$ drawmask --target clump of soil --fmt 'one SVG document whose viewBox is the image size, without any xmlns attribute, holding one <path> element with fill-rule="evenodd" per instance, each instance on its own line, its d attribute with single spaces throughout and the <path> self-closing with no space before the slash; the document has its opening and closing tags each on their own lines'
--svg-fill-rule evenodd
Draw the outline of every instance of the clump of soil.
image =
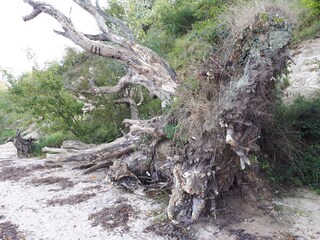
<svg viewBox="0 0 320 240">
<path fill-rule="evenodd" d="M 122 230 L 128 231 L 129 229 L 128 225 L 127 224 L 129 220 L 129 217 L 133 215 L 135 212 L 131 205 L 130 205 L 126 203 L 121 203 L 112 207 L 107 207 L 102 209 L 101 211 L 91 214 L 88 219 L 93 221 L 92 222 L 92 226 L 94 227 L 99 225 L 106 230 L 106 229 L 111 230 L 116 229 L 114 228 L 122 227 Z"/>
<path fill-rule="evenodd" d="M 48 206 L 54 206 L 71 205 L 75 205 L 82 202 L 86 201 L 91 198 L 96 196 L 95 192 L 90 194 L 79 194 L 73 195 L 67 198 L 60 199 L 56 199 L 48 200 L 47 203 Z"/>
<path fill-rule="evenodd" d="M 12 222 L 7 221 L 3 223 L 0 223 L 0 239 L 7 240 L 24 240 L 25 238 L 22 233 L 18 231 L 18 226 L 11 223 Z"/>
<path fill-rule="evenodd" d="M 32 165 L 34 166 L 18 167 L 4 167 L 0 173 L 0 181 L 7 181 L 5 180 L 14 181 L 19 181 L 21 178 L 28 177 L 32 172 L 45 169 L 46 167 L 42 165 Z"/>
<path fill-rule="evenodd" d="M 187 229 L 180 225 L 174 224 L 171 221 L 167 220 L 166 221 L 155 223 L 150 226 L 149 226 L 143 231 L 148 232 L 153 232 L 158 235 L 164 237 L 168 239 L 181 240 L 194 240 L 195 238 L 191 236 L 191 235 Z"/>
<path fill-rule="evenodd" d="M 33 179 L 29 182 L 32 184 L 36 186 L 45 185 L 49 185 L 58 184 L 61 188 L 61 190 L 68 188 L 70 188 L 74 186 L 75 184 L 67 178 L 55 177 L 46 177 L 48 178 Z"/>
</svg>

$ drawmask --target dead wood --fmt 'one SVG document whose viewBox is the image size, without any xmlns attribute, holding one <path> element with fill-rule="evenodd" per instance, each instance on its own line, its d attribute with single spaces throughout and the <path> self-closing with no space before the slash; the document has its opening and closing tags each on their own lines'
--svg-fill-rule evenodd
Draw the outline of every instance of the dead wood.
<svg viewBox="0 0 320 240">
<path fill-rule="evenodd" d="M 252 185 L 251 196 L 257 196 L 263 199 L 270 197 L 264 186 L 259 185 L 256 174 L 247 167 L 251 164 L 249 156 L 253 156 L 260 150 L 256 142 L 259 137 L 260 129 L 271 120 L 271 109 L 275 99 L 275 88 L 277 76 L 282 73 L 286 66 L 287 56 L 286 48 L 290 41 L 289 24 L 285 21 L 279 25 L 273 19 L 277 15 L 269 13 L 270 19 L 258 29 L 246 29 L 241 37 L 242 42 L 234 51 L 237 68 L 231 69 L 226 78 L 213 79 L 219 83 L 219 91 L 208 103 L 204 101 L 199 109 L 189 109 L 190 120 L 184 121 L 186 126 L 184 134 L 189 135 L 189 143 L 186 148 L 186 152 L 182 159 L 173 163 L 174 187 L 168 208 L 168 215 L 170 219 L 185 222 L 196 222 L 204 209 L 208 209 L 207 214 L 215 215 L 215 206 L 218 196 L 222 193 L 227 192 L 233 187 L 241 189 L 244 185 L 248 186 Z"/>
<path fill-rule="evenodd" d="M 85 170 L 84 170 L 82 174 L 88 174 L 100 169 L 105 168 L 107 168 L 111 166 L 112 164 L 111 160 L 110 162 L 104 162 L 97 165 L 93 164 L 95 165 L 90 164 L 89 167 Z"/>
<path fill-rule="evenodd" d="M 212 57 L 212 66 L 219 67 L 208 80 L 212 91 L 202 88 L 207 97 L 196 99 L 194 106 L 189 99 L 178 111 L 183 113 L 176 123 L 184 126 L 179 132 L 188 138 L 186 146 L 163 154 L 165 158 L 157 155 L 160 144 L 164 137 L 163 128 L 166 122 L 161 117 L 148 120 L 128 119 L 123 122 L 130 126 L 130 131 L 115 141 L 72 153 L 60 154 L 57 160 L 63 162 L 79 162 L 83 165 L 94 164 L 89 172 L 107 166 L 112 162 L 109 174 L 111 180 L 118 183 L 127 189 L 140 194 L 144 188 L 141 184 L 151 182 L 162 174 L 166 175 L 166 182 L 173 178 L 174 186 L 167 211 L 169 219 L 180 222 L 195 222 L 204 211 L 215 216 L 215 207 L 218 196 L 236 186 L 240 189 L 243 185 L 258 182 L 254 172 L 250 170 L 250 154 L 254 155 L 260 149 L 256 142 L 259 137 L 261 127 L 269 122 L 272 105 L 275 99 L 274 92 L 277 76 L 282 73 L 286 65 L 287 57 L 286 48 L 290 40 L 289 25 L 285 20 L 279 24 L 279 16 L 271 12 L 267 21 L 254 24 L 246 29 L 236 42 L 228 63 L 221 63 Z M 175 80 L 175 74 L 165 61 L 152 51 L 136 43 L 121 21 L 110 17 L 107 13 L 102 15 L 100 8 L 93 6 L 89 0 L 74 1 L 94 17 L 101 33 L 94 36 L 78 32 L 69 18 L 49 4 L 28 0 L 23 0 L 34 8 L 32 13 L 24 17 L 25 21 L 31 20 L 41 13 L 45 13 L 56 19 L 63 28 L 63 32 L 55 32 L 68 38 L 85 50 L 97 55 L 118 60 L 127 67 L 127 74 L 121 78 L 116 86 L 100 87 L 96 86 L 93 74 L 89 80 L 89 88 L 81 92 L 96 94 L 118 93 L 131 85 L 142 85 L 161 100 L 164 108 L 176 94 L 177 84 Z M 138 117 L 136 109 L 137 104 L 126 98 L 117 101 L 131 105 L 133 119 Z M 118 25 L 123 35 L 119 35 L 110 28 L 109 24 Z M 256 184 L 253 190 L 260 198 L 264 191 Z M 70 87 L 74 91 L 82 91 Z"/>
<path fill-rule="evenodd" d="M 17 150 L 17 153 L 18 157 L 30 157 L 33 149 L 34 147 L 34 143 L 35 139 L 31 138 L 28 138 L 26 139 L 21 136 L 21 133 L 19 129 L 18 129 L 15 136 L 7 141 L 12 141 Z"/>
<path fill-rule="evenodd" d="M 93 54 L 116 60 L 124 64 L 127 68 L 127 74 L 122 77 L 116 86 L 96 86 L 94 78 L 88 80 L 90 88 L 85 90 L 80 90 L 73 86 L 68 86 L 72 90 L 78 92 L 93 94 L 103 94 L 118 93 L 122 91 L 131 84 L 144 86 L 149 90 L 151 94 L 161 99 L 163 108 L 169 104 L 176 92 L 177 84 L 175 81 L 176 75 L 169 65 L 159 56 L 151 50 L 138 44 L 134 40 L 122 21 L 111 16 L 106 12 L 95 6 L 89 0 L 75 0 L 74 2 L 90 14 L 95 20 L 100 31 L 98 35 L 83 34 L 82 32 L 77 31 L 71 19 L 66 16 L 50 4 L 29 0 L 24 0 L 24 2 L 30 5 L 34 9 L 31 13 L 23 17 L 23 21 L 28 21 L 33 19 L 42 13 L 47 14 L 58 21 L 64 31 L 54 31 L 57 33 L 69 39 L 83 49 Z M 114 26 L 117 30 L 113 30 L 110 26 Z M 118 30 L 124 35 L 121 35 L 116 31 Z"/>
<path fill-rule="evenodd" d="M 67 141 L 63 141 L 61 148 L 66 149 L 79 150 L 83 150 L 92 148 L 98 146 L 94 144 L 87 144 L 80 141 L 72 140 L 65 140 Z"/>
<path fill-rule="evenodd" d="M 54 148 L 48 147 L 44 147 L 43 149 L 42 147 L 42 152 L 47 153 L 63 153 L 72 152 L 72 150 L 69 150 L 69 151 L 65 149 L 61 148 Z"/>
</svg>

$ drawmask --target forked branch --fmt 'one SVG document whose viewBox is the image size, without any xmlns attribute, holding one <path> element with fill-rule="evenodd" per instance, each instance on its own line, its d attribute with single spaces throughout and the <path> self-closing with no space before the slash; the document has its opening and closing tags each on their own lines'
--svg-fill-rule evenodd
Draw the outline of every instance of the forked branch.
<svg viewBox="0 0 320 240">
<path fill-rule="evenodd" d="M 50 4 L 29 0 L 23 1 L 33 7 L 33 11 L 30 14 L 23 17 L 24 21 L 29 21 L 36 17 L 42 12 L 49 15 L 58 21 L 63 29 L 63 31 L 54 31 L 57 33 L 69 39 L 74 43 L 83 49 L 93 54 L 98 55 L 112 59 L 118 60 L 128 68 L 128 74 L 122 78 L 117 86 L 112 87 L 98 88 L 94 87 L 88 90 L 89 93 L 113 93 L 119 91 L 127 84 L 137 84 L 146 87 L 151 93 L 159 98 L 162 102 L 162 106 L 166 106 L 171 102 L 171 98 L 175 95 L 177 85 L 175 81 L 175 73 L 164 60 L 151 50 L 140 45 L 135 42 L 129 30 L 122 21 L 111 16 L 103 11 L 100 7 L 96 7 L 92 5 L 91 1 L 87 0 L 75 0 L 73 1 L 93 16 L 101 32 L 95 35 L 85 34 L 77 30 L 71 20 Z M 106 22 L 116 25 L 120 28 L 124 36 L 120 36 L 113 31 Z"/>
</svg>

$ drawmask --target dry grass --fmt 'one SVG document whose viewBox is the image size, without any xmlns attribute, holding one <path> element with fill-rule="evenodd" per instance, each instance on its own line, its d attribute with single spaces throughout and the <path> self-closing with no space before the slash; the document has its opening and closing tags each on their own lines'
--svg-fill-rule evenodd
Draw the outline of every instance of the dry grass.
<svg viewBox="0 0 320 240">
<path fill-rule="evenodd" d="M 145 232 L 152 232 L 159 236 L 161 236 L 165 238 L 166 239 L 187 240 L 192 240 L 196 239 L 190 234 L 190 229 L 188 229 L 180 225 L 174 224 L 170 221 L 166 220 L 167 221 L 157 222 L 147 227 L 144 231 Z"/>
<path fill-rule="evenodd" d="M 260 13 L 271 11 L 271 10 L 278 13 L 288 19 L 291 23 L 295 24 L 297 22 L 298 16 L 303 10 L 299 0 L 277 0 L 273 1 L 269 0 L 255 0 L 247 1 L 239 0 L 238 2 L 229 7 L 229 9 L 221 16 L 221 20 L 227 23 L 230 27 L 232 37 L 235 37 L 242 33 L 243 30 L 251 24 L 254 23 L 255 17 Z"/>
<path fill-rule="evenodd" d="M 32 165 L 34 166 L 20 167 L 6 167 L 1 170 L 0 175 L 0 181 L 18 181 L 22 178 L 30 176 L 33 172 L 38 171 L 40 171 L 46 169 L 46 167 L 42 165 Z"/>
</svg>

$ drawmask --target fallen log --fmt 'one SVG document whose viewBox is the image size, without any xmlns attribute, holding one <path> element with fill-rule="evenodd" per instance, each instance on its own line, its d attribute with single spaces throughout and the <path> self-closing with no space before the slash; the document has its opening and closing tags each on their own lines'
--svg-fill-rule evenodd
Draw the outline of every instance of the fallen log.
<svg viewBox="0 0 320 240">
<path fill-rule="evenodd" d="M 80 141 L 72 140 L 66 140 L 65 142 L 64 140 L 61 146 L 61 148 L 65 149 L 78 150 L 84 150 L 93 148 L 97 146 L 98 145 L 92 144 L 87 144 Z"/>
<path fill-rule="evenodd" d="M 54 148 L 48 147 L 44 147 L 43 149 L 42 147 L 42 152 L 47 153 L 53 153 L 57 154 L 62 153 L 74 152 L 77 150 L 69 150 L 61 148 Z"/>
</svg>

